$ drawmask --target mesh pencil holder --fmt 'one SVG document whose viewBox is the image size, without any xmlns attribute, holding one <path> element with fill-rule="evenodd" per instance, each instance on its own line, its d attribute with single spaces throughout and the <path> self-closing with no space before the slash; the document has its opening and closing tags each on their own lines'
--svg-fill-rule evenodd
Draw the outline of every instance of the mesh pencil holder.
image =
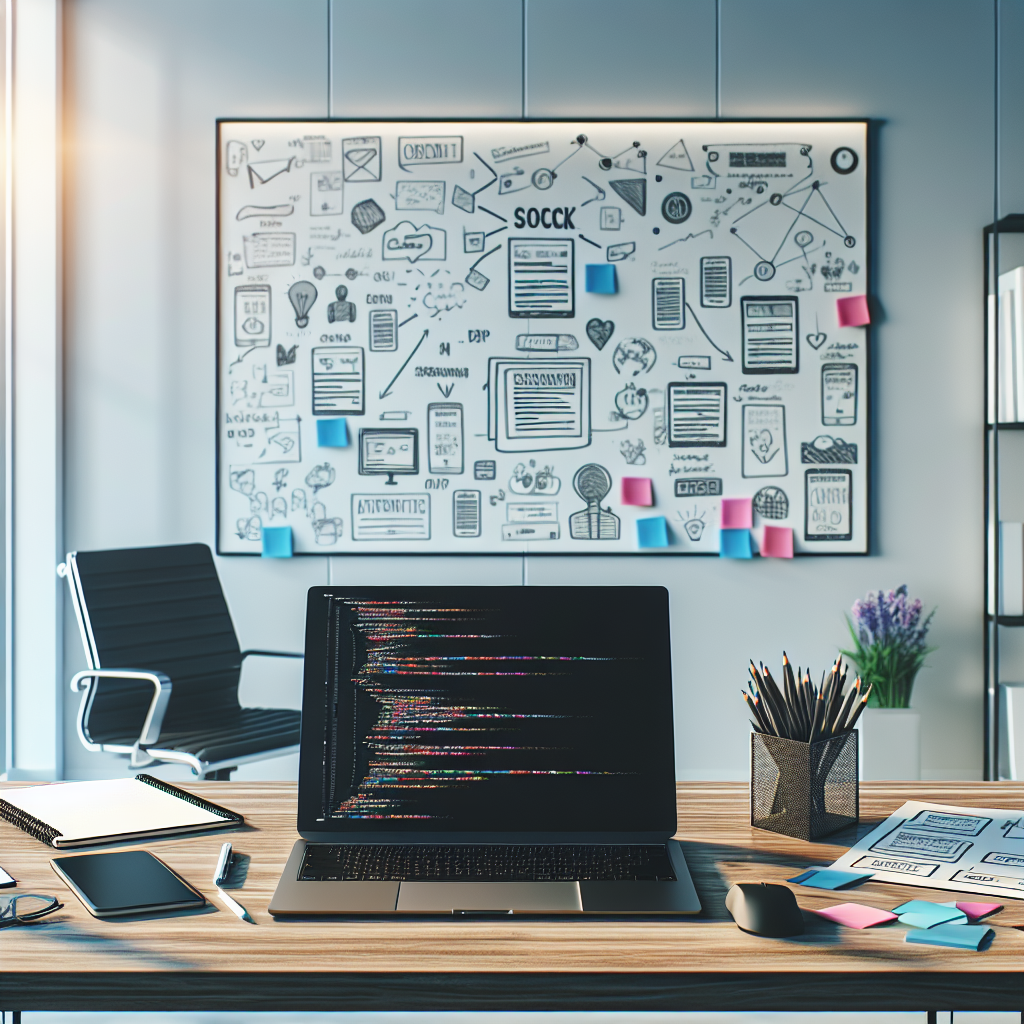
<svg viewBox="0 0 1024 1024">
<path fill-rule="evenodd" d="M 831 834 L 857 822 L 859 817 L 858 766 L 858 731 L 852 730 L 843 734 L 808 743 L 760 733 L 751 733 L 751 826 L 809 841 Z"/>
</svg>

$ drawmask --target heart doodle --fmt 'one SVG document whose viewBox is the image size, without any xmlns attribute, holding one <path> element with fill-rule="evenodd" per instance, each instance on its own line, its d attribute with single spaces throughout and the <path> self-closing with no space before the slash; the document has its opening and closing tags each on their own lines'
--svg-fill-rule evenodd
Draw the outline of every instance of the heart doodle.
<svg viewBox="0 0 1024 1024">
<path fill-rule="evenodd" d="M 586 332 L 589 338 L 598 350 L 602 350 L 613 334 L 615 324 L 610 320 L 602 321 L 598 318 L 592 318 L 586 325 Z"/>
<path fill-rule="evenodd" d="M 263 139 L 256 140 L 252 140 L 252 145 L 254 149 L 258 151 L 261 150 L 265 143 Z"/>
<path fill-rule="evenodd" d="M 819 331 L 820 332 L 812 333 L 806 335 L 806 341 L 814 350 L 818 350 L 823 345 L 827 338 L 827 334 Z"/>
</svg>

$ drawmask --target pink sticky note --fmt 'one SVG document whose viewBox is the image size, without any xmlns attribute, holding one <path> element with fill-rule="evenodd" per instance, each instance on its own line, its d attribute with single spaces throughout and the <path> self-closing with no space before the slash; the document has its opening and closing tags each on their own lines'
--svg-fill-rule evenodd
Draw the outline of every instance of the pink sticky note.
<svg viewBox="0 0 1024 1024">
<path fill-rule="evenodd" d="M 622 477 L 622 504 L 626 505 L 647 506 L 652 506 L 654 502 L 653 497 L 652 482 L 650 478 Z"/>
<path fill-rule="evenodd" d="M 763 557 L 786 558 L 792 559 L 794 555 L 793 529 L 787 527 L 765 526 L 760 553 Z"/>
<path fill-rule="evenodd" d="M 837 923 L 853 928 L 862 929 L 896 920 L 897 916 L 890 912 L 854 903 L 846 903 L 814 911 L 820 916 Z"/>
<path fill-rule="evenodd" d="M 723 498 L 721 502 L 721 529 L 752 529 L 752 498 Z"/>
<path fill-rule="evenodd" d="M 971 902 L 956 902 L 955 906 L 972 920 L 978 920 L 991 914 L 999 910 L 1003 909 L 1003 905 L 995 903 Z"/>
<path fill-rule="evenodd" d="M 870 313 L 866 295 L 854 295 L 836 299 L 836 304 L 839 327 L 851 327 L 862 326 L 870 324 Z"/>
</svg>

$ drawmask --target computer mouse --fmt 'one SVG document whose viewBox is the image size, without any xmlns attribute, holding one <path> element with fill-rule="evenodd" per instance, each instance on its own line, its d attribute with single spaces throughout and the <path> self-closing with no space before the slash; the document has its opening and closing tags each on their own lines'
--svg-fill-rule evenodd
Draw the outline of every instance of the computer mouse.
<svg viewBox="0 0 1024 1024">
<path fill-rule="evenodd" d="M 788 937 L 801 934 L 805 931 L 803 918 L 793 892 L 785 885 L 760 883 L 740 883 L 732 886 L 726 897 L 726 907 L 741 930 L 765 937 Z"/>
</svg>

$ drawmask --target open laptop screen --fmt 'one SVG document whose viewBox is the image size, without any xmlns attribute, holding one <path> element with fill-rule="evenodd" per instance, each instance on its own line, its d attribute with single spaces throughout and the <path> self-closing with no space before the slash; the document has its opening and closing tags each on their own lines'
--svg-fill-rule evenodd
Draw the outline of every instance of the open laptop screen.
<svg viewBox="0 0 1024 1024">
<path fill-rule="evenodd" d="M 393 587 L 365 588 L 319 587 L 309 591 L 300 785 L 300 826 L 340 832 L 674 832 L 675 825 L 672 695 L 667 591 L 659 587 Z"/>
</svg>

